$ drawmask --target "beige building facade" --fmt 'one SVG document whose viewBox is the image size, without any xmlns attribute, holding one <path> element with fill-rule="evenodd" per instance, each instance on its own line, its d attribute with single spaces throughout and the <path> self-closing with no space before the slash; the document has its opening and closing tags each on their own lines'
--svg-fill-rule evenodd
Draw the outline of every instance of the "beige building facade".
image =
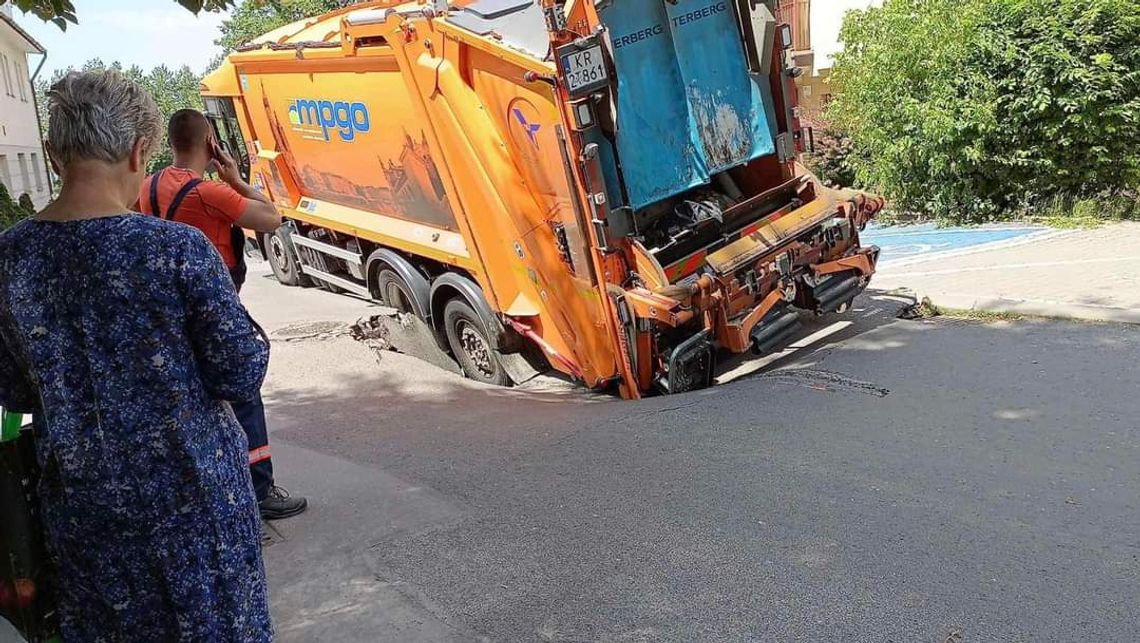
<svg viewBox="0 0 1140 643">
<path fill-rule="evenodd" d="M 32 78 L 35 71 L 29 64 L 29 56 L 43 57 L 47 53 L 37 42 L 15 23 L 12 17 L 12 3 L 0 4 L 0 179 L 14 200 L 24 193 L 30 196 L 37 209 L 44 207 L 51 200 L 51 183 L 42 146 Z"/>
<path fill-rule="evenodd" d="M 798 115 L 807 124 L 818 122 L 820 115 L 832 96 L 832 88 L 829 83 L 834 54 L 840 50 L 839 33 L 844 14 L 851 9 L 863 9 L 881 4 L 881 0 L 779 0 L 780 20 L 792 26 L 793 38 L 793 61 L 803 71 L 796 80 L 797 92 Z"/>
</svg>

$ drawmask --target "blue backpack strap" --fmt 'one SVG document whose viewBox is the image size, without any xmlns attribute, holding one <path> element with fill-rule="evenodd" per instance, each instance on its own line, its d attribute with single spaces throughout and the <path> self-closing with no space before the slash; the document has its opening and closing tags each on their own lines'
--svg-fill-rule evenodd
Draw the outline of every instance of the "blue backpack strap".
<svg viewBox="0 0 1140 643">
<path fill-rule="evenodd" d="M 160 214 L 158 198 L 158 185 L 161 177 L 165 171 L 164 169 L 152 176 L 150 184 L 149 193 L 150 206 L 151 210 L 149 214 L 155 216 L 159 216 Z"/>
<path fill-rule="evenodd" d="M 176 195 L 167 210 L 165 218 L 168 220 L 173 220 L 178 210 L 186 196 L 200 184 L 202 183 L 202 179 L 194 178 L 185 183 Z"/>
</svg>

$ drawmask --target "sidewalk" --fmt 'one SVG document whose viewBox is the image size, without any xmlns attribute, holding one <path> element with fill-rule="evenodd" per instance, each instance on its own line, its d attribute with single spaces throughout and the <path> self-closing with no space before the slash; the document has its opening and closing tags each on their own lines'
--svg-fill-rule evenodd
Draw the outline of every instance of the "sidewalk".
<svg viewBox="0 0 1140 643">
<path fill-rule="evenodd" d="M 1120 223 L 1089 230 L 1060 231 L 1036 235 L 1028 238 L 918 258 L 892 261 L 891 256 L 884 256 L 872 284 L 876 289 L 889 290 L 908 288 L 919 298 L 928 297 L 937 305 L 952 308 L 1140 324 L 1140 223 Z"/>
</svg>

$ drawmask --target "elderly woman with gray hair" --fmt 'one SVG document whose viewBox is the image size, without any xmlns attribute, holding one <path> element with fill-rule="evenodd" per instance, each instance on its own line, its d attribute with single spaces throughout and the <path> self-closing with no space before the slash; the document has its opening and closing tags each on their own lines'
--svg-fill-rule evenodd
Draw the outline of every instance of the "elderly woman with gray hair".
<svg viewBox="0 0 1140 643">
<path fill-rule="evenodd" d="M 258 392 L 268 362 L 268 346 L 238 300 L 225 266 L 209 241 L 194 228 L 130 212 L 162 128 L 154 100 L 114 71 L 68 74 L 48 91 L 49 126 L 46 150 L 63 183 L 59 197 L 42 212 L 0 235 L 0 407 L 36 414 L 34 434 L 41 475 L 39 494 L 48 543 L 61 577 L 60 614 L 64 641 L 266 641 L 272 638 L 260 544 L 260 525 L 247 464 L 245 437 L 225 401 L 250 399 Z"/>
</svg>

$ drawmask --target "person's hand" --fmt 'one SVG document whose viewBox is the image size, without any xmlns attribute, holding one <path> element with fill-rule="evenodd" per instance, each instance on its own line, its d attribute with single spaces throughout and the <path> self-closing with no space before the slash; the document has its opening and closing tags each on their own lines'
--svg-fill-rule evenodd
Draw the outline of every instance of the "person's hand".
<svg viewBox="0 0 1140 643">
<path fill-rule="evenodd" d="M 232 186 L 236 186 L 244 183 L 239 166 L 234 158 L 220 146 L 215 143 L 213 146 L 214 160 L 217 167 L 217 174 L 223 181 Z"/>
</svg>

